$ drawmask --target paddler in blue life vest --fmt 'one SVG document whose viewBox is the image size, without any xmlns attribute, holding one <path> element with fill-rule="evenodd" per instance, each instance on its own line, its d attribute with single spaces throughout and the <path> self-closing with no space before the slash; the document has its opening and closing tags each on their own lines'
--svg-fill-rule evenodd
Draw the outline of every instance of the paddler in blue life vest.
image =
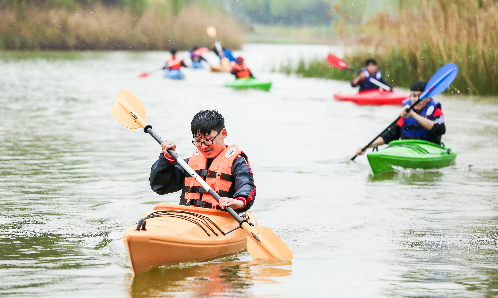
<svg viewBox="0 0 498 298">
<path fill-rule="evenodd" d="M 198 182 L 181 167 L 167 151 L 169 149 L 176 150 L 176 144 L 172 141 L 166 140 L 161 143 L 162 150 L 157 161 L 152 166 L 150 176 L 150 185 L 153 191 L 161 195 L 175 192 L 181 190 L 180 205 L 220 209 L 229 206 L 237 212 L 247 211 L 254 203 L 256 192 L 252 170 L 249 165 L 247 155 L 235 145 L 225 146 L 225 139 L 227 135 L 223 116 L 215 110 L 204 110 L 197 113 L 191 121 L 192 143 L 195 148 L 190 158 L 184 161 L 202 177 L 221 197 L 219 204 L 214 197 L 204 191 Z"/>
<path fill-rule="evenodd" d="M 393 140 L 404 139 L 414 139 L 425 140 L 440 145 L 442 136 L 445 132 L 445 127 L 444 118 L 440 103 L 432 98 L 425 98 L 412 109 L 408 113 L 406 110 L 417 101 L 419 97 L 424 91 L 427 83 L 423 81 L 419 81 L 412 84 L 410 88 L 410 98 L 403 101 L 403 108 L 400 114 L 400 118 L 397 123 L 397 125 L 393 125 L 390 129 L 375 140 L 369 147 L 377 146 L 387 144 Z M 366 151 L 362 151 L 362 148 L 358 148 L 355 155 L 362 155 Z"/>
<path fill-rule="evenodd" d="M 385 81 L 377 67 L 377 61 L 371 58 L 366 60 L 365 67 L 361 69 L 359 75 L 352 80 L 351 85 L 353 87 L 360 86 L 359 92 L 369 90 L 375 90 L 380 88 L 370 81 L 370 77 L 388 86 L 392 88 L 392 86 Z"/>
<path fill-rule="evenodd" d="M 232 68 L 231 72 L 234 76 L 235 74 L 236 79 L 245 78 L 254 78 L 250 70 L 242 57 L 236 57 L 236 62 L 232 62 Z"/>
</svg>

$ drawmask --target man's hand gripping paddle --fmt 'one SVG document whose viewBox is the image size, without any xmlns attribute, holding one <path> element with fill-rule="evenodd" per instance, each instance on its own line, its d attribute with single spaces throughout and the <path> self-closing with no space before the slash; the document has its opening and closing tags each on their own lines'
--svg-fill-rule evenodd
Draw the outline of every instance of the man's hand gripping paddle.
<svg viewBox="0 0 498 298">
<path fill-rule="evenodd" d="M 421 101 L 425 98 L 433 97 L 439 94 L 448 88 L 451 84 L 455 78 L 458 72 L 457 66 L 453 63 L 448 63 L 439 69 L 432 77 L 427 84 L 424 92 L 420 95 L 419 99 L 408 108 L 405 110 L 408 112 L 412 109 Z M 400 115 L 396 119 L 369 143 L 364 147 L 363 146 L 362 151 L 365 151 L 374 141 L 388 130 L 389 130 L 391 126 L 395 125 L 401 117 Z M 355 161 L 356 155 L 350 159 Z"/>
<path fill-rule="evenodd" d="M 352 68 L 343 60 L 331 54 L 329 54 L 327 58 L 327 62 L 333 66 L 339 69 L 344 69 L 349 70 L 355 73 L 358 73 L 358 71 Z M 369 78 L 370 82 L 376 85 L 380 88 L 384 89 L 388 91 L 392 91 L 390 87 L 384 84 L 373 78 Z"/>
<path fill-rule="evenodd" d="M 225 209 L 240 225 L 248 235 L 247 240 L 247 250 L 254 259 L 278 259 L 291 261 L 293 257 L 293 253 L 283 241 L 269 228 L 260 226 L 256 227 L 252 226 L 246 221 L 241 218 L 231 207 L 225 207 Z M 144 128 L 144 132 L 149 134 L 161 145 L 162 139 L 152 130 L 152 126 L 146 124 L 146 112 L 143 105 L 132 93 L 123 88 L 119 93 L 111 109 L 111 112 L 115 119 L 124 126 L 131 129 Z M 202 188 L 214 197 L 219 202 L 220 198 L 218 194 L 174 151 L 169 148 L 168 153 L 193 177 L 201 184 Z"/>
</svg>

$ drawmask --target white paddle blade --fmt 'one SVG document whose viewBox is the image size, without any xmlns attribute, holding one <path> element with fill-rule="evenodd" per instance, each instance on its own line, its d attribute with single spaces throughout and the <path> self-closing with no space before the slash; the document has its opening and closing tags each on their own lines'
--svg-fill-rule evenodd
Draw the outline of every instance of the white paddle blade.
<svg viewBox="0 0 498 298">
<path fill-rule="evenodd" d="M 215 27 L 211 26 L 207 28 L 206 31 L 209 37 L 210 36 L 212 38 L 213 38 L 217 35 L 217 31 L 216 31 Z"/>
<path fill-rule="evenodd" d="M 127 128 L 134 129 L 139 128 L 144 126 L 146 119 L 146 111 L 143 105 L 132 93 L 127 90 L 123 88 L 119 92 L 115 101 L 111 109 L 111 113 L 117 121 Z"/>
</svg>

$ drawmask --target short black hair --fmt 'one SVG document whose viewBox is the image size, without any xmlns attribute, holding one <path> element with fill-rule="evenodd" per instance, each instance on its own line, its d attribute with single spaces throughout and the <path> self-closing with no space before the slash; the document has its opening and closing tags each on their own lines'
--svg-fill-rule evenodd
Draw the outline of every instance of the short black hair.
<svg viewBox="0 0 498 298">
<path fill-rule="evenodd" d="M 177 50 L 175 49 L 171 49 L 170 52 L 173 56 L 175 56 L 177 52 Z"/>
<path fill-rule="evenodd" d="M 192 135 L 195 136 L 198 134 L 204 135 L 208 135 L 214 130 L 220 132 L 225 126 L 224 122 L 224 118 L 218 111 L 214 110 L 202 110 L 196 114 L 193 118 L 191 122 L 191 127 Z"/>
<path fill-rule="evenodd" d="M 424 92 L 425 88 L 426 88 L 427 82 L 423 81 L 416 81 L 418 82 L 414 82 L 410 87 L 410 91 L 417 91 Z"/>
<path fill-rule="evenodd" d="M 365 64 L 367 67 L 370 63 L 371 64 L 377 65 L 377 61 L 375 59 L 371 58 L 370 58 L 366 60 Z"/>
</svg>

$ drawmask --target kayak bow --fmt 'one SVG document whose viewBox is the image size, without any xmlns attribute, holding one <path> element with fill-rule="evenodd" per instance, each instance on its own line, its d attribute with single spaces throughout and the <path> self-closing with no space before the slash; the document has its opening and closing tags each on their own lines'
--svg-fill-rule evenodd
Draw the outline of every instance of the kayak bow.
<svg viewBox="0 0 498 298">
<path fill-rule="evenodd" d="M 417 168 L 424 169 L 439 168 L 448 166 L 455 160 L 457 153 L 453 148 L 449 147 L 441 146 L 431 142 L 420 140 L 405 139 L 405 140 L 392 141 L 387 148 L 379 151 L 368 153 L 367 157 L 373 172 L 375 174 L 393 170 L 393 166 L 396 166 L 406 168 Z"/>
</svg>

